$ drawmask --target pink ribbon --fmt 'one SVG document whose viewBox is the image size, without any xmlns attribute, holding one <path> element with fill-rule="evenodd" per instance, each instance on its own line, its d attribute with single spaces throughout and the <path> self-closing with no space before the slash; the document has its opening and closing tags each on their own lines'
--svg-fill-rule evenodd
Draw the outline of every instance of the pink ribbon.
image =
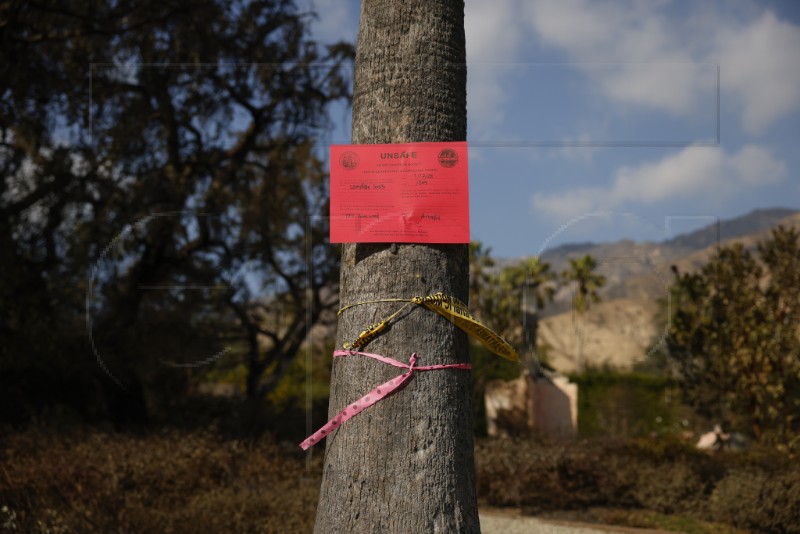
<svg viewBox="0 0 800 534">
<path fill-rule="evenodd" d="M 365 409 L 393 393 L 404 386 L 411 378 L 415 371 L 426 371 L 451 368 L 468 370 L 472 368 L 470 364 L 450 364 L 423 366 L 416 366 L 417 352 L 411 354 L 408 365 L 397 360 L 376 354 L 353 351 L 337 350 L 333 353 L 333 357 L 342 357 L 350 355 L 360 355 L 377 360 L 396 367 L 408 369 L 407 372 L 392 379 L 379 386 L 341 411 L 317 431 L 301 443 L 300 447 L 306 450 L 322 440 L 336 428 Z"/>
</svg>

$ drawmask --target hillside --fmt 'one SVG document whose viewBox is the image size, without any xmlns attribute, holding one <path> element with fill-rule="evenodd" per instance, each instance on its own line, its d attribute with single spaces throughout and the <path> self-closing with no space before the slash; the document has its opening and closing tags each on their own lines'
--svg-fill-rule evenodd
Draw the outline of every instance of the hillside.
<svg viewBox="0 0 800 534">
<path fill-rule="evenodd" d="M 569 311 L 543 320 L 539 330 L 539 344 L 545 346 L 549 364 L 561 372 L 568 373 L 578 370 L 578 346 L 582 333 L 586 362 L 596 366 L 609 366 L 622 369 L 630 369 L 634 362 L 643 357 L 644 352 L 658 331 L 663 332 L 663 325 L 659 328 L 654 324 L 653 317 L 657 310 L 657 305 L 653 300 L 636 301 L 625 299 L 617 299 L 596 304 L 582 320 Z"/>
<path fill-rule="evenodd" d="M 690 233 L 679 235 L 663 243 L 672 247 L 684 248 L 696 251 L 714 245 L 719 240 L 728 240 L 752 234 L 764 230 L 768 230 L 784 219 L 796 214 L 797 210 L 781 208 L 755 210 L 743 216 L 728 220 L 723 220 L 717 225 L 710 225 Z"/>
<path fill-rule="evenodd" d="M 590 254 L 599 260 L 601 273 L 607 277 L 607 285 L 599 291 L 604 300 L 623 298 L 635 300 L 656 297 L 664 293 L 664 288 L 671 280 L 670 266 L 674 263 L 680 267 L 696 265 L 711 254 L 718 241 L 724 243 L 734 240 L 756 241 L 769 234 L 770 229 L 780 223 L 793 224 L 800 211 L 783 208 L 757 210 L 736 218 L 709 225 L 698 230 L 659 242 L 639 242 L 624 240 L 608 243 L 589 243 L 567 244 L 543 251 L 542 260 L 549 262 L 553 271 L 559 272 L 568 267 L 568 259 Z M 545 317 L 569 311 L 571 296 L 567 290 L 558 294 L 554 303 L 542 311 Z M 498 262 L 501 266 L 511 261 Z"/>
<path fill-rule="evenodd" d="M 717 230 L 721 238 L 719 244 L 723 246 L 738 242 L 753 250 L 759 241 L 768 237 L 772 228 L 780 224 L 800 229 L 800 211 L 774 209 L 761 210 L 658 243 L 638 243 L 628 240 L 611 243 L 572 245 L 559 247 L 542 255 L 558 273 L 568 265 L 567 258 L 590 254 L 596 257 L 600 265 L 598 271 L 607 277 L 608 283 L 601 291 L 603 302 L 590 309 L 582 323 L 572 316 L 571 306 L 572 292 L 568 287 L 560 289 L 553 304 L 549 304 L 542 312 L 539 343 L 546 344 L 551 365 L 563 373 L 577 370 L 578 343 L 582 332 L 586 362 L 592 364 L 628 368 L 642 358 L 658 332 L 662 332 L 665 325 L 655 325 L 654 317 L 673 277 L 669 267 L 674 264 L 683 272 L 693 271 L 708 261 L 717 248 Z"/>
</svg>

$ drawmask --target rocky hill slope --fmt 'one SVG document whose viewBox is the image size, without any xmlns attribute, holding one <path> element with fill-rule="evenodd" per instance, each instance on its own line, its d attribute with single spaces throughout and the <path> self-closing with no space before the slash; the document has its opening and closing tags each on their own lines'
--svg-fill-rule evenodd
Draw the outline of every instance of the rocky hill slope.
<svg viewBox="0 0 800 534">
<path fill-rule="evenodd" d="M 628 240 L 611 243 L 567 245 L 543 252 L 542 256 L 557 273 L 568 266 L 568 259 L 590 254 L 596 257 L 600 265 L 598 271 L 607 277 L 607 284 L 600 292 L 604 301 L 590 309 L 582 320 L 571 312 L 572 288 L 559 289 L 554 302 L 543 310 L 538 343 L 546 345 L 550 364 L 561 372 L 572 372 L 578 368 L 579 345 L 582 338 L 584 359 L 590 365 L 607 365 L 626 369 L 646 356 L 647 349 L 658 335 L 663 334 L 666 325 L 657 323 L 654 319 L 673 277 L 670 268 L 673 263 L 683 272 L 693 271 L 707 262 L 717 248 L 739 241 L 752 250 L 760 240 L 768 237 L 772 228 L 780 224 L 800 229 L 800 211 L 780 209 L 754 211 L 744 216 L 725 221 L 658 243 L 647 242 L 639 243 Z"/>
</svg>

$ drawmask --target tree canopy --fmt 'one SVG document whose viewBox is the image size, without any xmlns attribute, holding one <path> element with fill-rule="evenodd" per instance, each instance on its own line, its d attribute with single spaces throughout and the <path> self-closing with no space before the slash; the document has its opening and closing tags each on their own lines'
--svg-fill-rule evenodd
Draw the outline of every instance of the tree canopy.
<svg viewBox="0 0 800 534">
<path fill-rule="evenodd" d="M 758 244 L 756 256 L 739 243 L 720 248 L 711 260 L 697 273 L 681 273 L 674 268 L 675 281 L 672 291 L 672 315 L 666 345 L 668 363 L 674 368 L 687 401 L 705 416 L 720 420 L 741 430 L 749 430 L 754 437 L 769 443 L 796 446 L 800 427 L 800 291 L 800 234 L 796 229 L 777 227 L 769 238 Z"/>
<path fill-rule="evenodd" d="M 308 38 L 309 13 L 300 12 L 290 0 L 196 1 L 12 1 L 0 3 L 0 242 L 4 250 L 0 264 L 1 389 L 18 402 L 37 387 L 75 400 L 80 391 L 107 390 L 110 378 L 134 393 L 143 387 L 165 397 L 175 394 L 169 384 L 184 384 L 186 374 L 174 370 L 214 355 L 246 362 L 249 370 L 248 392 L 255 397 L 275 382 L 261 378 L 267 368 L 277 378 L 323 310 L 334 304 L 338 264 L 336 253 L 326 243 L 327 172 L 314 143 L 326 124 L 327 105 L 349 97 L 348 68 L 353 49 L 347 45 L 321 47 Z"/>
</svg>

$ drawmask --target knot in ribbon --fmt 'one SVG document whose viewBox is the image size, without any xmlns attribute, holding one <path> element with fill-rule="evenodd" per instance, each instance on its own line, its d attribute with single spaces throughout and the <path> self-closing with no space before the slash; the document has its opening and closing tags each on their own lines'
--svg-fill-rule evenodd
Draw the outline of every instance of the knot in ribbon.
<svg viewBox="0 0 800 534">
<path fill-rule="evenodd" d="M 416 359 L 417 353 L 415 352 L 410 356 L 409 361 L 408 369 L 413 373 L 414 367 L 416 363 Z"/>
<path fill-rule="evenodd" d="M 409 371 L 382 384 L 368 393 L 364 396 L 346 407 L 319 429 L 300 444 L 301 449 L 306 450 L 323 439 L 336 428 L 365 409 L 393 393 L 404 386 L 412 378 L 414 371 L 427 371 L 451 368 L 469 370 L 472 365 L 463 363 L 453 364 L 445 364 L 425 366 L 416 366 L 417 360 L 417 353 L 415 352 L 410 356 L 408 364 L 380 355 L 349 350 L 337 350 L 333 352 L 333 357 L 344 357 L 350 355 L 359 355 L 374 359 L 396 367 L 407 369 Z"/>
</svg>

